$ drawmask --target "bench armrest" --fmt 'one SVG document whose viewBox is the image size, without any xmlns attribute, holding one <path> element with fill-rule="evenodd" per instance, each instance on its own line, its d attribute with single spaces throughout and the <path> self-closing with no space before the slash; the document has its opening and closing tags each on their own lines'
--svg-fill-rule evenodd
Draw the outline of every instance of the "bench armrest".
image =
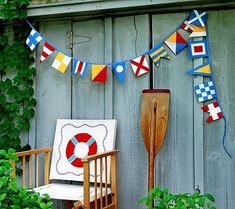
<svg viewBox="0 0 235 209">
<path fill-rule="evenodd" d="M 100 153 L 86 157 L 81 159 L 82 162 L 88 162 L 99 159 L 104 157 L 116 155 L 119 151 L 120 150 L 111 150 L 113 151 L 109 151 L 101 153 Z"/>
</svg>

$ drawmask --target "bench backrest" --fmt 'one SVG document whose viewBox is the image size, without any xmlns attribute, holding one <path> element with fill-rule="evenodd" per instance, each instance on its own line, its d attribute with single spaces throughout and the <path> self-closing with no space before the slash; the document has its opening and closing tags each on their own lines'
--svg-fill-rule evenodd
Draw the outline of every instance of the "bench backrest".
<svg viewBox="0 0 235 209">
<path fill-rule="evenodd" d="M 64 180 L 79 181 L 83 181 L 83 164 L 81 158 L 100 153 L 113 150 L 115 146 L 117 120 L 81 120 L 61 119 L 57 120 L 54 142 L 53 150 L 50 173 L 50 179 Z M 90 176 L 90 182 L 94 182 L 94 178 L 95 172 L 94 164 L 91 163 Z M 101 167 L 99 162 L 97 162 L 98 172 L 100 174 L 99 168 L 102 169 L 102 175 L 104 175 L 103 161 Z M 110 172 L 110 159 L 108 159 L 108 177 Z M 110 179 L 107 180 L 110 182 Z"/>
</svg>

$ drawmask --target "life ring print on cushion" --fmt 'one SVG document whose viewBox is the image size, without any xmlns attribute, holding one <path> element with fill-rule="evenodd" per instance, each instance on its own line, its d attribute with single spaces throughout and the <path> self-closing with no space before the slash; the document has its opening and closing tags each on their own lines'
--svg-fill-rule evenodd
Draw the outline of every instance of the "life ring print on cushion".
<svg viewBox="0 0 235 209">
<path fill-rule="evenodd" d="M 69 163 L 74 166 L 78 168 L 82 168 L 83 167 L 83 163 L 81 160 L 81 158 L 92 155 L 97 154 L 97 143 L 96 141 L 90 134 L 86 133 L 79 133 L 72 137 L 67 144 L 66 151 L 66 156 Z"/>
</svg>

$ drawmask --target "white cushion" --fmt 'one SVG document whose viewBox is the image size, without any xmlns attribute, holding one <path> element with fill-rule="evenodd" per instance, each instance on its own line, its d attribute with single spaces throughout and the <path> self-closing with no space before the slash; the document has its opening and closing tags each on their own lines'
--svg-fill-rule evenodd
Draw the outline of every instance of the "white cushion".
<svg viewBox="0 0 235 209">
<path fill-rule="evenodd" d="M 39 187 L 32 189 L 36 192 L 39 192 L 41 195 L 46 194 L 48 194 L 52 199 L 71 200 L 77 201 L 80 200 L 83 204 L 83 186 L 81 185 L 60 184 L 57 183 L 54 183 L 50 184 Z M 95 190 L 93 186 L 91 186 L 90 189 L 90 202 L 94 201 L 95 199 Z M 97 196 L 99 199 L 100 195 L 100 188 L 97 188 Z M 102 195 L 105 196 L 105 188 L 102 188 Z M 109 187 L 107 190 L 107 194 L 111 194 L 111 190 Z"/>
</svg>

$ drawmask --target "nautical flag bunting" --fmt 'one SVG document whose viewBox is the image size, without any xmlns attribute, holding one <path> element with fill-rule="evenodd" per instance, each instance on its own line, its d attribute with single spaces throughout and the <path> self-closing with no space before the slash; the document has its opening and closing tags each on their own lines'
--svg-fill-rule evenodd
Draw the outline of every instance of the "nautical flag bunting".
<svg viewBox="0 0 235 209">
<path fill-rule="evenodd" d="M 59 51 L 52 65 L 52 67 L 59 71 L 59 72 L 64 73 L 71 60 L 71 58 L 64 54 L 60 52 Z"/>
<path fill-rule="evenodd" d="M 193 30 L 191 34 L 188 36 L 192 38 L 195 37 L 200 37 L 207 36 L 206 27 L 207 26 L 201 27 L 194 25 L 193 26 Z"/>
<path fill-rule="evenodd" d="M 181 24 L 180 28 L 190 33 L 194 32 L 193 31 L 193 26 L 192 25 L 188 23 L 189 18 L 188 16 L 187 20 L 186 20 Z"/>
<path fill-rule="evenodd" d="M 198 101 L 201 102 L 207 101 L 213 99 L 217 98 L 215 88 L 213 82 L 214 81 L 208 81 L 210 82 L 205 82 L 199 85 L 196 85 L 195 87 L 195 91 L 198 98 Z"/>
<path fill-rule="evenodd" d="M 165 40 L 165 43 L 171 50 L 175 55 L 177 54 L 184 49 L 187 45 L 187 41 L 185 41 L 185 39 L 181 36 L 179 32 L 175 31 L 170 37 Z"/>
<path fill-rule="evenodd" d="M 143 56 L 140 56 L 136 58 L 131 60 L 130 63 L 132 68 L 134 72 L 136 77 L 138 77 L 150 71 L 150 69 L 146 58 L 145 55 L 141 55 Z"/>
<path fill-rule="evenodd" d="M 88 68 L 88 64 L 86 62 L 82 62 L 75 58 L 74 57 L 73 62 L 72 75 L 74 75 L 78 73 L 80 73 L 81 77 L 84 79 L 87 73 Z"/>
<path fill-rule="evenodd" d="M 220 119 L 224 117 L 220 107 L 218 103 L 218 101 L 216 101 L 208 105 L 202 107 L 201 109 L 204 111 L 208 112 L 209 114 L 208 118 L 207 119 L 208 124 L 210 122 L 214 122 L 212 121 Z"/>
<path fill-rule="evenodd" d="M 200 27 L 204 27 L 207 20 L 208 16 L 206 12 L 202 10 L 193 10 L 193 12 L 191 12 L 188 23 L 191 24 L 196 25 Z"/>
<path fill-rule="evenodd" d="M 31 50 L 33 51 L 34 49 L 37 45 L 42 39 L 42 36 L 34 29 L 32 29 L 27 39 L 26 38 L 26 43 Z"/>
<path fill-rule="evenodd" d="M 93 63 L 92 68 L 92 81 L 95 82 L 106 82 L 107 78 L 107 65 L 94 65 Z"/>
<path fill-rule="evenodd" d="M 207 42 L 205 41 L 193 41 L 195 42 L 190 42 L 188 43 L 189 47 L 189 54 L 191 58 L 197 58 L 208 57 L 208 49 Z"/>
<path fill-rule="evenodd" d="M 203 64 L 199 66 L 187 71 L 186 73 L 189 74 L 193 75 L 206 76 L 211 76 L 211 68 L 209 63 L 204 63 L 206 64 Z"/>
<path fill-rule="evenodd" d="M 157 67 L 161 66 L 160 65 L 160 59 L 163 58 L 170 59 L 170 56 L 163 46 L 163 44 L 159 44 L 148 52 L 149 56 L 150 56 Z"/>
<path fill-rule="evenodd" d="M 114 72 L 115 75 L 121 84 L 122 85 L 124 84 L 125 70 L 125 62 L 119 62 L 112 64 L 112 68 Z"/>
<path fill-rule="evenodd" d="M 41 63 L 50 55 L 55 51 L 55 48 L 48 43 L 46 42 L 45 41 L 41 55 L 40 62 Z"/>
</svg>

